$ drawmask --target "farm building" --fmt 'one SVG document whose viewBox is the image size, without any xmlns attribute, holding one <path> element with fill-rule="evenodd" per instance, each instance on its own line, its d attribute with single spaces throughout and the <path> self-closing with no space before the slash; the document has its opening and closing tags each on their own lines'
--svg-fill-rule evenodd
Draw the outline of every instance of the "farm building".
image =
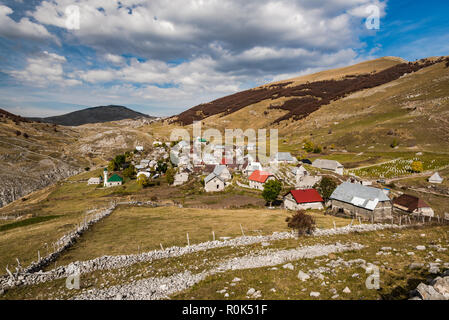
<svg viewBox="0 0 449 320">
<path fill-rule="evenodd" d="M 298 161 L 289 153 L 291 152 L 279 152 L 275 154 L 272 159 L 272 163 L 281 164 L 279 163 L 288 164 L 294 164 Z"/>
<path fill-rule="evenodd" d="M 316 159 L 312 164 L 312 166 L 321 169 L 331 171 L 343 176 L 344 166 L 337 161 L 333 160 L 321 159 Z"/>
<path fill-rule="evenodd" d="M 341 213 L 347 216 L 354 217 L 360 217 L 366 220 L 382 221 L 387 219 L 391 219 L 392 215 L 392 203 L 388 196 L 380 189 L 369 187 L 356 183 L 344 182 L 335 189 L 330 198 L 330 204 L 332 212 L 336 214 Z"/>
<path fill-rule="evenodd" d="M 214 167 L 213 173 L 216 175 L 220 177 L 225 181 L 230 180 L 232 177 L 226 165 L 218 165 Z"/>
<path fill-rule="evenodd" d="M 102 178 L 101 176 L 99 177 L 93 177 L 88 180 L 88 185 L 100 185 L 102 182 Z"/>
<path fill-rule="evenodd" d="M 436 184 L 440 184 L 442 183 L 444 179 L 440 176 L 438 172 L 435 173 L 430 177 L 428 181 L 431 183 Z"/>
<path fill-rule="evenodd" d="M 108 176 L 108 171 L 106 168 L 104 171 L 104 187 L 110 187 L 119 186 L 123 184 L 123 178 L 116 174 L 113 174 L 109 179 Z"/>
<path fill-rule="evenodd" d="M 249 184 L 251 188 L 256 189 L 263 190 L 264 188 L 264 184 L 269 181 L 271 180 L 275 180 L 275 177 L 271 173 L 258 170 L 256 170 L 250 175 L 249 180 Z"/>
<path fill-rule="evenodd" d="M 301 177 L 297 178 L 295 186 L 298 189 L 308 189 L 312 188 L 323 179 L 322 178 L 321 176 L 315 176 L 308 175 Z"/>
<path fill-rule="evenodd" d="M 404 194 L 399 197 L 393 200 L 393 207 L 402 211 L 416 215 L 428 216 L 432 217 L 434 216 L 434 212 L 432 208 L 426 202 L 419 198 L 411 195 Z"/>
<path fill-rule="evenodd" d="M 221 177 L 216 175 L 213 172 L 207 176 L 204 181 L 205 185 L 205 191 L 208 192 L 219 192 L 224 190 L 226 186 L 225 182 Z"/>
<path fill-rule="evenodd" d="M 289 210 L 306 210 L 310 209 L 323 210 L 323 200 L 319 193 L 314 189 L 308 189 L 306 190 L 293 190 L 284 196 L 284 207 Z"/>
<path fill-rule="evenodd" d="M 248 177 L 252 175 L 251 174 L 257 170 L 262 171 L 263 169 L 262 165 L 258 162 L 248 162 L 248 164 L 244 167 L 243 171 Z"/>
<path fill-rule="evenodd" d="M 188 181 L 189 175 L 187 172 L 183 172 L 181 173 L 177 173 L 174 177 L 174 181 L 173 185 L 176 186 L 182 185 Z"/>
</svg>

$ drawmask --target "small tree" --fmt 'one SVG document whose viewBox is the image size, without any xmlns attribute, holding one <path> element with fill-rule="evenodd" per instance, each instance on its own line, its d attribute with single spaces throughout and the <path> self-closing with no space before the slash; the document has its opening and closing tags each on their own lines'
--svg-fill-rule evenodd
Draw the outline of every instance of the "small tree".
<svg viewBox="0 0 449 320">
<path fill-rule="evenodd" d="M 166 172 L 166 180 L 169 185 L 172 185 L 174 183 L 174 179 L 175 173 L 174 169 L 167 169 Z"/>
<path fill-rule="evenodd" d="M 423 163 L 420 161 L 414 161 L 411 165 L 411 167 L 412 171 L 416 173 L 419 173 L 423 172 L 424 168 L 423 170 Z"/>
<path fill-rule="evenodd" d="M 314 151 L 314 146 L 312 142 L 308 140 L 305 140 L 304 143 L 304 147 L 303 147 L 305 151 L 309 153 Z"/>
<path fill-rule="evenodd" d="M 316 183 L 315 188 L 320 194 L 325 201 L 329 200 L 330 197 L 336 188 L 337 187 L 337 183 L 332 179 L 328 177 L 323 177 L 321 181 L 317 184 Z"/>
<path fill-rule="evenodd" d="M 148 186 L 149 182 L 149 179 L 143 174 L 142 174 L 137 177 L 137 182 L 140 186 L 144 187 Z"/>
<path fill-rule="evenodd" d="M 291 217 L 286 218 L 286 221 L 288 225 L 288 227 L 298 232 L 298 236 L 301 236 L 307 234 L 312 234 L 316 227 L 316 223 L 314 218 L 311 216 L 306 214 L 304 210 L 300 210 L 302 211 L 298 211 Z"/>
<path fill-rule="evenodd" d="M 313 152 L 313 153 L 318 154 L 320 154 L 322 151 L 322 147 L 318 145 L 316 145 L 315 147 L 314 145 Z"/>
<path fill-rule="evenodd" d="M 123 171 L 123 176 L 132 179 L 130 178 L 134 178 L 136 174 L 136 170 L 134 166 L 135 165 L 130 165 L 129 167 L 124 170 Z"/>
<path fill-rule="evenodd" d="M 277 180 L 271 180 L 264 184 L 264 189 L 262 193 L 262 195 L 265 200 L 266 201 L 270 203 L 270 207 L 272 206 L 272 202 L 276 200 L 280 193 L 282 189 L 282 184 Z"/>
<path fill-rule="evenodd" d="M 157 167 L 156 171 L 160 173 L 166 173 L 168 169 L 168 167 L 167 163 L 162 161 L 158 161 L 157 166 Z"/>
<path fill-rule="evenodd" d="M 398 140 L 396 139 L 394 139 L 390 145 L 391 148 L 396 148 L 399 144 Z"/>
<path fill-rule="evenodd" d="M 111 160 L 108 165 L 108 171 L 112 172 L 116 170 L 117 169 L 117 165 L 115 161 L 113 160 Z"/>
</svg>

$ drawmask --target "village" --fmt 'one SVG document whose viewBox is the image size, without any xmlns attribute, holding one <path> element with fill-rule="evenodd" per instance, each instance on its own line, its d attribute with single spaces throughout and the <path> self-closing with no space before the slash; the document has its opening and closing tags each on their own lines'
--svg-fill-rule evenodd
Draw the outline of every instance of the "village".
<svg viewBox="0 0 449 320">
<path fill-rule="evenodd" d="M 197 136 L 192 143 L 186 141 L 170 142 L 155 141 L 149 151 L 139 145 L 132 151 L 111 160 L 109 165 L 100 176 L 89 178 L 88 184 L 106 188 L 122 186 L 124 182 L 123 176 L 136 180 L 139 185 L 143 187 L 160 184 L 160 179 L 164 177 L 169 186 L 182 186 L 193 180 L 200 181 L 204 194 L 220 194 L 233 187 L 245 190 L 259 191 L 269 209 L 280 208 L 289 211 L 314 210 L 326 214 L 373 223 L 395 222 L 400 223 L 408 221 L 412 218 L 427 221 L 444 219 L 449 221 L 449 214 L 445 212 L 441 217 L 435 213 L 431 205 L 418 196 L 392 189 L 393 183 L 389 185 L 385 179 L 363 179 L 346 170 L 342 164 L 335 160 L 317 158 L 312 161 L 306 158 L 302 159 L 294 156 L 289 152 L 278 152 L 269 158 L 259 159 L 256 150 L 256 145 L 250 144 L 243 146 L 213 144 Z M 427 179 L 429 187 L 442 184 L 444 180 L 438 172 L 434 172 Z M 419 161 L 415 161 L 410 167 L 423 166 Z M 198 156 L 193 150 L 206 150 Z M 423 172 L 421 167 L 416 173 Z"/>
</svg>

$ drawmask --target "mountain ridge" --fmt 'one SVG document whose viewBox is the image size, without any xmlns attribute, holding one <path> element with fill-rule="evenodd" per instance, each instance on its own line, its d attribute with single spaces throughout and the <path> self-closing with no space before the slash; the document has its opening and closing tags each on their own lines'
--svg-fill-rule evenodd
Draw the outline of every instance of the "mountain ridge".
<svg viewBox="0 0 449 320">
<path fill-rule="evenodd" d="M 110 105 L 106 106 L 100 106 L 83 109 L 58 116 L 40 118 L 36 117 L 28 117 L 27 119 L 34 121 L 67 126 L 79 126 L 87 124 L 100 123 L 130 119 L 145 118 L 154 119 L 154 117 L 135 111 L 126 107 L 117 105 Z"/>
</svg>

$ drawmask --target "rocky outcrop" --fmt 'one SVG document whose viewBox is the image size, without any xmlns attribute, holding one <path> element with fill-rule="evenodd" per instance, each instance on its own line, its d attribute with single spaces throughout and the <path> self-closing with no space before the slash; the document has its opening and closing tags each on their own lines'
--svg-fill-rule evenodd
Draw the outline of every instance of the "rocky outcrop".
<svg viewBox="0 0 449 320">
<path fill-rule="evenodd" d="M 0 208 L 33 192 L 51 185 L 63 179 L 81 173 L 82 169 L 61 162 L 60 164 L 46 168 L 41 168 L 35 169 L 31 172 L 27 171 L 26 168 L 22 168 L 16 172 L 12 173 L 4 172 L 0 173 L 0 181 L 2 182 L 0 185 Z"/>
<path fill-rule="evenodd" d="M 420 283 L 416 289 L 411 292 L 412 300 L 449 300 L 449 270 L 447 270 L 442 277 L 438 277 L 433 280 L 427 285 L 424 283 Z"/>
</svg>

